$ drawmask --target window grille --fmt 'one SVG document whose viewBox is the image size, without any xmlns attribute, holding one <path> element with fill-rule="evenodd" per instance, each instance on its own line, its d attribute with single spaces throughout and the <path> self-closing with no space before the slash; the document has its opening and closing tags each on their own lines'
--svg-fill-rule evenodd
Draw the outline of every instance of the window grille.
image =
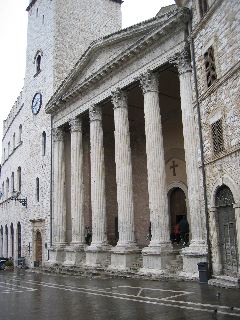
<svg viewBox="0 0 240 320">
<path fill-rule="evenodd" d="M 210 87 L 214 82 L 217 78 L 216 67 L 215 65 L 214 50 L 212 46 L 208 48 L 207 52 L 205 52 L 204 57 L 204 61 L 205 65 L 207 82 L 207 86 Z"/>
<path fill-rule="evenodd" d="M 218 121 L 214 122 L 211 126 L 212 131 L 213 147 L 214 154 L 218 154 L 220 152 L 224 150 L 223 132 L 222 125 L 222 121 L 220 118 Z"/>
</svg>

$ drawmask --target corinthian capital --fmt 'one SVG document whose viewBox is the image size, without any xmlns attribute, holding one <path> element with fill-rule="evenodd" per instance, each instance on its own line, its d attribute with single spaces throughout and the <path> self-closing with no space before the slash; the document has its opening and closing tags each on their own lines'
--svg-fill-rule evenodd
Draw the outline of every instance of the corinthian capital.
<svg viewBox="0 0 240 320">
<path fill-rule="evenodd" d="M 157 92 L 159 91 L 158 86 L 158 78 L 157 74 L 154 73 L 150 70 L 147 71 L 147 72 L 141 75 L 140 80 L 140 85 L 144 94 L 148 92 Z"/>
<path fill-rule="evenodd" d="M 55 142 L 59 141 L 63 141 L 64 139 L 64 132 L 63 128 L 59 127 L 55 128 L 52 131 L 53 137 L 53 141 Z"/>
<path fill-rule="evenodd" d="M 76 117 L 77 118 L 74 118 L 69 121 L 70 127 L 71 132 L 80 132 L 82 128 L 82 124 L 81 119 Z"/>
<path fill-rule="evenodd" d="M 187 72 L 191 72 L 192 70 L 191 63 L 191 59 L 190 52 L 188 47 L 185 47 L 183 51 L 177 54 L 170 59 L 169 62 L 176 66 L 178 68 L 179 74 L 183 74 Z"/>
<path fill-rule="evenodd" d="M 101 121 L 102 119 L 102 110 L 99 106 L 95 106 L 95 105 L 89 108 L 89 114 L 90 122 L 95 121 Z"/>
<path fill-rule="evenodd" d="M 119 108 L 127 108 L 127 96 L 126 92 L 125 92 L 119 88 L 117 88 L 116 91 L 112 92 L 112 99 L 111 99 L 114 106 L 114 109 Z"/>
</svg>

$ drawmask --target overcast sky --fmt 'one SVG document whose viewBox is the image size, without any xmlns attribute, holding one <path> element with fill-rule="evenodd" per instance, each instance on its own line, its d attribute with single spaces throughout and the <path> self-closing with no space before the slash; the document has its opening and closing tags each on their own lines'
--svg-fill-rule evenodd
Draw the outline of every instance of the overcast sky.
<svg viewBox="0 0 240 320">
<path fill-rule="evenodd" d="M 30 0 L 0 0 L 0 39 L 1 43 L 0 58 L 0 96 L 1 100 L 0 107 L 0 154 L 1 156 L 2 125 L 3 121 L 7 116 L 11 108 L 23 87 L 24 81 L 26 48 L 27 32 L 27 13 L 25 10 Z M 125 0 L 122 7 L 123 28 L 150 18 L 156 15 L 162 6 L 173 4 L 175 0 Z"/>
</svg>

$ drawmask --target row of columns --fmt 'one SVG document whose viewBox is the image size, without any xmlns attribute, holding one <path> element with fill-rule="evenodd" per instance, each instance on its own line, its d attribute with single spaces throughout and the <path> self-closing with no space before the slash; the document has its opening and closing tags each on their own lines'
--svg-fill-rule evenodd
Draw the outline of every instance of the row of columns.
<svg viewBox="0 0 240 320">
<path fill-rule="evenodd" d="M 169 238 L 169 218 L 163 140 L 159 100 L 158 75 L 148 70 L 140 79 L 140 83 L 144 97 L 144 107 L 149 201 L 150 217 L 152 232 L 152 238 L 149 246 L 143 250 L 144 259 L 143 264 L 145 268 L 156 269 L 163 269 L 167 262 L 166 258 L 172 250 Z M 115 156 L 116 170 L 119 240 L 116 247 L 112 249 L 113 254 L 122 254 L 134 251 L 137 252 L 137 247 L 134 235 L 134 221 L 132 171 L 127 94 L 118 88 L 112 95 L 112 101 L 114 109 L 115 139 Z M 185 256 L 189 255 L 193 256 L 195 250 L 199 255 L 199 247 L 202 253 L 206 254 L 206 246 L 203 229 L 199 195 L 199 177 L 197 151 L 197 136 L 192 103 L 191 76 L 191 69 L 184 59 L 178 61 L 180 84 L 181 103 L 188 190 L 189 205 L 190 209 L 192 237 L 190 248 L 185 250 Z M 90 123 L 91 169 L 92 240 L 92 242 L 87 251 L 92 252 L 100 250 L 110 250 L 107 243 L 106 216 L 105 176 L 102 118 L 102 109 L 98 106 L 94 106 L 89 109 Z M 84 235 L 83 188 L 83 155 L 81 118 L 76 118 L 70 121 L 71 135 L 71 189 L 72 239 L 72 245 L 83 247 L 85 242 Z M 56 245 L 60 247 L 66 244 L 66 211 L 64 145 L 64 136 L 62 128 L 56 128 L 54 133 L 54 240 Z"/>
</svg>

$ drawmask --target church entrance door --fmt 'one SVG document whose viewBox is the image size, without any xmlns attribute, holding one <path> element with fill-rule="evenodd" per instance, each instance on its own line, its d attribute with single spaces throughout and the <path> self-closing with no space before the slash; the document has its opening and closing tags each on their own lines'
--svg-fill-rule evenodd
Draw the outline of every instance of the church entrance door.
<svg viewBox="0 0 240 320">
<path fill-rule="evenodd" d="M 180 188 L 176 187 L 170 191 L 170 206 L 171 234 L 172 232 L 173 234 L 175 225 L 179 223 L 181 220 L 183 216 L 187 214 L 186 201 L 186 199 L 184 191 Z"/>
<path fill-rule="evenodd" d="M 38 230 L 36 233 L 36 259 L 37 265 L 41 265 L 42 263 L 42 239 L 41 232 Z"/>
<path fill-rule="evenodd" d="M 218 212 L 219 224 L 219 230 L 220 248 L 222 264 L 222 270 L 224 275 L 231 276 L 236 276 L 238 271 L 237 243 L 236 238 L 236 229 L 235 212 L 233 206 L 234 201 L 233 196 L 231 190 L 227 186 L 223 186 L 217 191 L 216 198 L 216 204 Z"/>
</svg>

